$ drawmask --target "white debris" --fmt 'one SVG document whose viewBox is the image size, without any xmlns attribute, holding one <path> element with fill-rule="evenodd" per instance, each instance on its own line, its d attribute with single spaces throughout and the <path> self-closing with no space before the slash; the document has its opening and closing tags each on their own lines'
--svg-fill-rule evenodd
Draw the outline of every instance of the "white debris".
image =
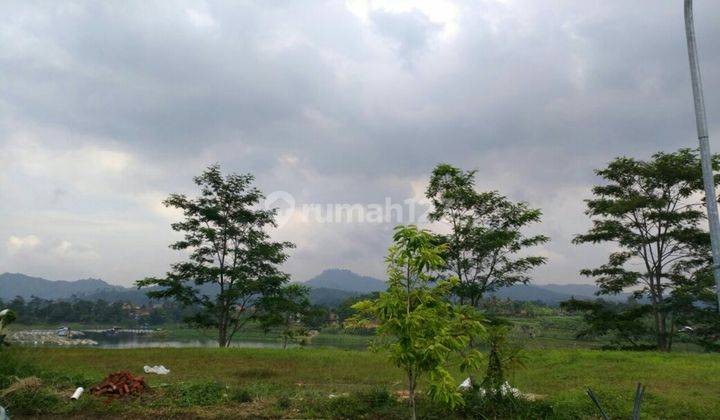
<svg viewBox="0 0 720 420">
<path fill-rule="evenodd" d="M 524 398 L 528 397 L 519 390 L 511 386 L 507 381 L 500 386 L 500 391 L 501 395 L 506 396 L 511 395 L 517 398 Z M 472 380 L 468 377 L 459 385 L 458 389 L 465 390 L 469 390 L 472 386 Z M 488 392 L 485 388 L 478 388 L 479 395 L 484 397 Z"/>
<path fill-rule="evenodd" d="M 161 375 L 167 375 L 171 371 L 162 365 L 150 366 L 145 365 L 147 366 L 144 366 L 144 372 L 147 373 L 153 373 Z"/>
<path fill-rule="evenodd" d="M 84 391 L 84 388 L 82 387 L 78 387 L 72 395 L 71 398 L 71 400 L 77 400 L 80 398 Z"/>
</svg>

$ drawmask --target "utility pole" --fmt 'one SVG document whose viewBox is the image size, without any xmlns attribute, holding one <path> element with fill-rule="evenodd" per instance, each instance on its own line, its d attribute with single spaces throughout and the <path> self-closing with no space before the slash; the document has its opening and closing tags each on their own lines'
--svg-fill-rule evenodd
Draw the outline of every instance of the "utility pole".
<svg viewBox="0 0 720 420">
<path fill-rule="evenodd" d="M 713 261 L 713 271 L 716 284 L 718 301 L 718 308 L 720 311 L 720 221 L 718 217 L 718 210 L 711 159 L 712 158 L 709 147 L 709 139 L 701 76 L 698 62 L 697 45 L 694 31 L 693 10 L 692 0 L 685 0 L 684 9 L 685 25 L 692 83 L 696 121 L 700 150 L 703 179 L 706 199 L 707 213 L 709 224 Z"/>
</svg>

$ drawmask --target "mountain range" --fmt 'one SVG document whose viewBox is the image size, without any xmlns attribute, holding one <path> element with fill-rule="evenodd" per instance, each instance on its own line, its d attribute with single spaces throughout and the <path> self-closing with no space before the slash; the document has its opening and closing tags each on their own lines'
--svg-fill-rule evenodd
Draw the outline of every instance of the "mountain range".
<svg viewBox="0 0 720 420">
<path fill-rule="evenodd" d="M 142 305 L 148 301 L 144 291 L 110 284 L 100 279 L 84 279 L 73 281 L 53 281 L 37 277 L 33 277 L 18 273 L 0 273 L 0 299 L 7 301 L 19 296 L 26 299 L 35 296 L 46 299 L 67 299 L 74 297 L 91 300 L 102 299 L 108 301 L 127 301 Z M 363 276 L 346 269 L 328 269 L 311 279 L 302 283 L 311 287 L 310 299 L 313 303 L 334 306 L 338 305 L 347 298 L 384 290 L 387 284 L 382 280 L 368 276 Z M 498 290 L 495 295 L 500 298 L 507 298 L 520 301 L 541 301 L 553 306 L 572 297 L 584 299 L 594 299 L 597 289 L 594 285 L 582 284 L 549 284 L 543 285 L 529 284 L 527 285 L 517 285 Z M 609 300 L 623 301 L 627 299 L 627 293 L 614 296 L 603 296 Z"/>
</svg>

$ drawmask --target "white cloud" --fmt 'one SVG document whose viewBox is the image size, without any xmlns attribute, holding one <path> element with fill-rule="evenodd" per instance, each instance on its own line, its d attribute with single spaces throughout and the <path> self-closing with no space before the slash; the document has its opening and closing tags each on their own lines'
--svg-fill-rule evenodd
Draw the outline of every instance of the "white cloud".
<svg viewBox="0 0 720 420">
<path fill-rule="evenodd" d="M 14 254 L 19 252 L 32 250 L 36 248 L 41 242 L 37 236 L 33 235 L 19 236 L 11 235 L 6 242 L 6 247 L 9 253 Z"/>
</svg>

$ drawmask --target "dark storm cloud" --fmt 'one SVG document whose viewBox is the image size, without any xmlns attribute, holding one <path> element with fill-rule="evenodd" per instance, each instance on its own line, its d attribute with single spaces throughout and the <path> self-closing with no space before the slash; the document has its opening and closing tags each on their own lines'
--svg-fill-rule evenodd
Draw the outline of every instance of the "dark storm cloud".
<svg viewBox="0 0 720 420">
<path fill-rule="evenodd" d="M 696 145 L 680 2 L 475 1 L 451 3 L 438 0 L 425 2 L 156 2 L 9 3 L 0 17 L 0 149 L 0 193 L 5 204 L 0 213 L 7 222 L 0 230 L 0 240 L 15 237 L 0 254 L 0 270 L 22 271 L 34 267 L 27 252 L 32 246 L 58 248 L 37 264 L 49 278 L 95 275 L 126 283 L 145 274 L 160 272 L 176 256 L 164 248 L 171 238 L 166 224 L 172 216 L 157 203 L 170 191 L 192 191 L 191 177 L 209 163 L 220 162 L 226 169 L 254 173 L 263 189 L 289 191 L 299 203 L 382 203 L 387 196 L 396 201 L 419 195 L 432 166 L 442 161 L 478 170 L 478 185 L 539 206 L 546 213 L 542 229 L 554 238 L 544 250 L 552 262 L 536 276 L 544 281 L 575 281 L 578 268 L 603 258 L 591 249 L 571 246 L 568 240 L 587 225 L 581 204 L 595 178 L 591 171 L 621 153 L 644 158 L 655 151 Z M 382 258 L 389 240 L 388 226 L 290 224 L 281 233 L 299 244 L 288 267 L 301 280 L 328 266 L 345 266 L 374 275 L 382 274 Z M 720 133 L 720 3 L 697 0 L 696 19 L 712 140 Z"/>
</svg>

